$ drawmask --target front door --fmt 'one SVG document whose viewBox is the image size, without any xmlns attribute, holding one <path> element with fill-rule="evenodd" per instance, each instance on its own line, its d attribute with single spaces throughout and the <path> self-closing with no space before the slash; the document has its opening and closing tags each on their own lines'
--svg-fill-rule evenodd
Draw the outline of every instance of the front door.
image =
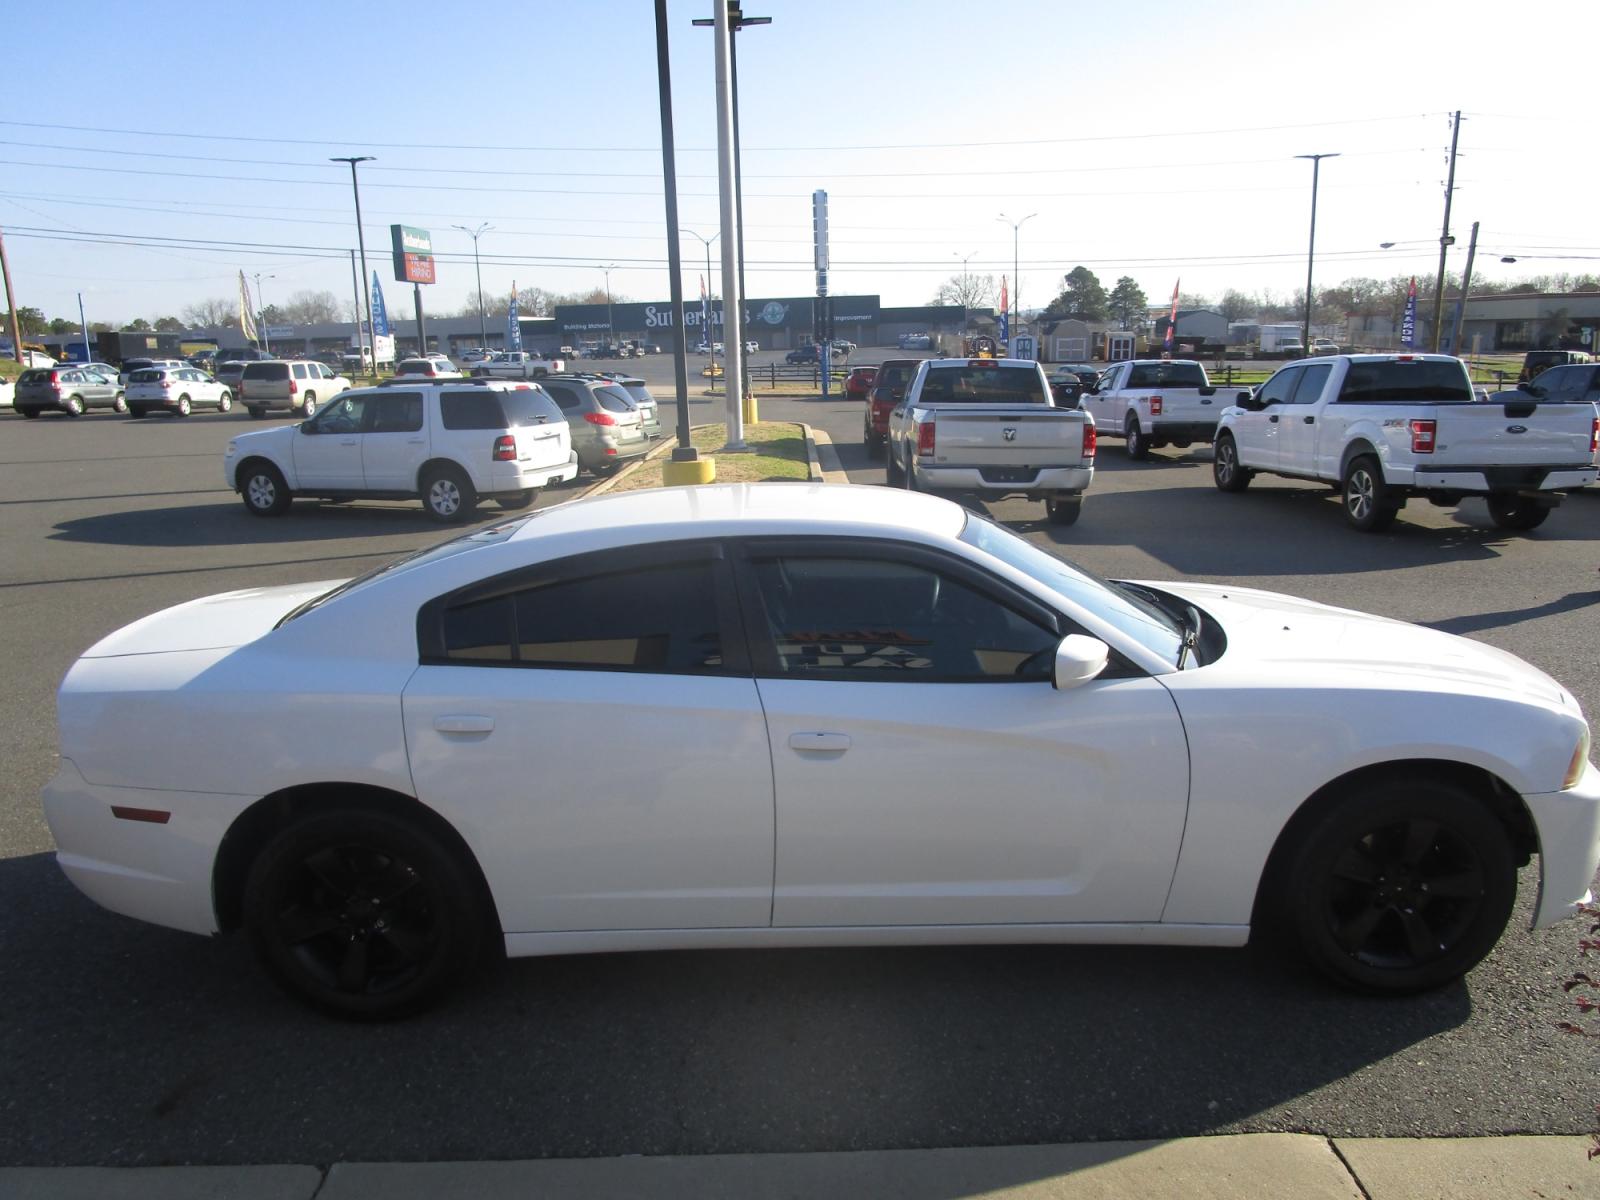
<svg viewBox="0 0 1600 1200">
<path fill-rule="evenodd" d="M 1278 371 L 1256 391 L 1256 398 L 1262 406 L 1259 411 L 1244 410 L 1232 427 L 1242 466 L 1276 470 L 1281 462 L 1279 439 L 1285 412 L 1296 381 L 1302 368 L 1297 366 Z"/>
<path fill-rule="evenodd" d="M 361 490 L 364 485 L 362 458 L 362 427 L 367 396 L 341 397 L 318 411 L 315 416 L 301 423 L 293 442 L 293 455 L 297 480 L 294 486 L 301 490 Z"/>
<path fill-rule="evenodd" d="M 968 567 L 919 552 L 869 543 L 844 551 L 835 545 L 752 545 L 742 575 L 761 701 L 767 717 L 777 798 L 777 847 L 773 924 L 793 927 L 1158 921 L 1182 841 L 1188 790 L 1188 749 L 1174 702 L 1159 681 L 1130 671 L 1063 692 L 1050 683 L 1059 620 Z"/>
<path fill-rule="evenodd" d="M 506 932 L 764 927 L 770 922 L 774 825 L 771 763 L 763 715 L 734 612 L 729 572 L 714 546 L 673 543 L 572 558 L 522 576 L 498 580 L 425 606 L 419 624 L 422 663 L 403 693 L 405 738 L 418 797 L 460 829 L 484 870 Z"/>
</svg>

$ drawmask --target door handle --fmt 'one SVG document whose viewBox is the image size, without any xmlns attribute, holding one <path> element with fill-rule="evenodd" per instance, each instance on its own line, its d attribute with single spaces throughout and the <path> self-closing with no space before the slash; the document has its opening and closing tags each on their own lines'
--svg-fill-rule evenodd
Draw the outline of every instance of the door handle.
<svg viewBox="0 0 1600 1200">
<path fill-rule="evenodd" d="M 425 439 L 421 438 L 414 438 L 412 439 L 408 439 L 408 444 L 420 445 L 425 443 Z"/>
<path fill-rule="evenodd" d="M 1275 414 L 1269 416 L 1269 422 L 1273 423 L 1277 423 L 1279 420 L 1279 416 Z"/>
<path fill-rule="evenodd" d="M 433 722 L 435 730 L 448 734 L 486 734 L 492 732 L 495 727 L 495 721 L 491 716 L 471 714 L 442 714 L 435 717 Z"/>
<path fill-rule="evenodd" d="M 790 748 L 802 752 L 828 752 L 839 753 L 848 749 L 852 743 L 848 734 L 828 732 L 797 732 L 790 735 L 787 742 Z"/>
<path fill-rule="evenodd" d="M 1307 416 L 1303 418 L 1303 423 L 1307 425 L 1311 425 L 1315 423 L 1315 416 Z"/>
<path fill-rule="evenodd" d="M 341 445 L 352 446 L 358 444 L 358 439 L 354 438 L 350 438 L 346 439 L 341 439 L 340 443 Z"/>
</svg>

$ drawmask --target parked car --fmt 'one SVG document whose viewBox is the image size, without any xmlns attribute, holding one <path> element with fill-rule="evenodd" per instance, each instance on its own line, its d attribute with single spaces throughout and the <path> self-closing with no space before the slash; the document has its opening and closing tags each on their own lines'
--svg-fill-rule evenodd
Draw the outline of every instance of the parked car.
<svg viewBox="0 0 1600 1200">
<path fill-rule="evenodd" d="M 497 352 L 473 365 L 471 373 L 479 376 L 499 378 L 528 379 L 541 379 L 554 372 L 563 372 L 566 368 L 564 360 L 547 358 L 537 353 L 519 351 Z"/>
<path fill-rule="evenodd" d="M 177 367 L 154 367 L 135 371 L 130 374 L 126 390 L 127 408 L 135 418 L 143 418 L 156 410 L 165 410 L 179 417 L 188 417 L 197 406 L 210 406 L 220 413 L 227 413 L 232 407 L 233 395 L 230 388 L 199 369 L 191 366 Z"/>
<path fill-rule="evenodd" d="M 570 429 L 573 449 L 582 468 L 596 475 L 612 474 L 628 461 L 644 455 L 651 447 L 642 414 L 627 390 L 615 382 L 594 376 L 550 376 L 540 383 L 563 413 Z"/>
<path fill-rule="evenodd" d="M 26 368 L 47 368 L 57 365 L 57 360 L 48 354 L 38 350 L 25 349 L 24 349 L 19 363 Z"/>
<path fill-rule="evenodd" d="M 77 362 L 68 360 L 62 363 L 64 366 L 91 371 L 117 382 L 122 382 L 121 377 L 122 372 L 116 367 L 104 362 L 99 361 Z"/>
<path fill-rule="evenodd" d="M 262 419 L 270 409 L 286 408 L 302 418 L 315 415 L 319 406 L 352 386 L 350 379 L 315 361 L 299 360 L 272 360 L 247 362 L 236 386 L 235 395 L 254 419 Z"/>
<path fill-rule="evenodd" d="M 639 410 L 641 417 L 641 422 L 648 437 L 653 439 L 661 436 L 661 424 L 659 416 L 659 404 L 643 379 L 630 376 L 618 376 L 613 379 L 614 383 L 628 393 Z"/>
<path fill-rule="evenodd" d="M 492 357 L 494 352 L 482 347 L 469 347 L 459 351 L 458 356 L 462 364 L 469 364 L 487 361 Z"/>
<path fill-rule="evenodd" d="M 5 377 L 0 377 L 0 408 L 12 408 L 14 403 L 15 384 L 13 380 Z"/>
<path fill-rule="evenodd" d="M 451 367 L 446 368 L 433 359 L 423 358 L 409 358 L 400 361 L 396 366 L 394 374 L 395 378 L 419 379 L 462 378 L 462 374 Z"/>
<path fill-rule="evenodd" d="M 1235 947 L 1262 933 L 1342 987 L 1397 996 L 1452 984 L 1496 946 L 1517 901 L 1519 867 L 1530 864 L 1529 924 L 1540 929 L 1580 911 L 1600 862 L 1600 769 L 1588 763 L 1589 729 L 1570 691 L 1504 650 L 1440 631 L 1229 584 L 1107 582 L 954 503 L 876 487 L 761 483 L 617 493 L 496 522 L 348 581 L 253 587 L 170 607 L 109 634 L 71 665 L 57 695 L 60 756 L 42 802 L 64 874 L 103 908 L 200 936 L 244 930 L 267 976 L 299 1000 L 342 1018 L 414 1014 L 464 982 L 491 947 L 515 956 L 626 950 L 1028 942 Z M 627 749 L 593 753 L 601 719 L 627 727 Z M 143 939 L 143 953 L 179 953 L 168 940 Z M 288 427 L 250 436 L 319 440 Z"/>
<path fill-rule="evenodd" d="M 788 351 L 785 356 L 785 363 L 791 365 L 820 362 L 820 350 L 818 345 L 813 343 L 807 343 Z"/>
<path fill-rule="evenodd" d="M 189 365 L 184 360 L 171 358 L 130 358 L 123 361 L 120 371 L 115 373 L 118 383 L 125 387 L 131 374 L 136 371 L 154 368 L 167 368 L 176 369 Z"/>
<path fill-rule="evenodd" d="M 1308 350 L 1308 356 L 1337 355 L 1341 352 L 1338 344 L 1327 338 L 1313 338 Z"/>
<path fill-rule="evenodd" d="M 930 334 L 924 333 L 903 333 L 898 335 L 897 342 L 899 348 L 906 350 L 925 350 L 933 348 L 933 340 Z"/>
<path fill-rule="evenodd" d="M 864 407 L 863 443 L 869 451 L 881 451 L 885 444 L 890 413 L 904 398 L 905 392 L 916 373 L 921 360 L 913 359 L 887 359 L 879 365 Z"/>
<path fill-rule="evenodd" d="M 1559 365 L 1540 371 L 1535 382 L 1519 383 L 1515 390 L 1497 392 L 1488 398 L 1495 403 L 1514 403 L 1532 398 L 1542 404 L 1561 403 L 1600 403 L 1600 365 L 1590 362 L 1581 364 Z"/>
<path fill-rule="evenodd" d="M 428 515 L 441 522 L 460 521 L 483 499 L 493 499 L 507 510 L 525 508 L 548 483 L 572 479 L 578 470 L 567 425 L 549 398 L 535 386 L 483 380 L 439 384 L 420 381 L 348 390 L 331 399 L 316 416 L 296 425 L 241 435 L 229 442 L 224 459 L 224 482 L 239 494 L 253 516 L 279 516 L 288 510 L 294 497 L 420 499 Z"/>
<path fill-rule="evenodd" d="M 831 342 L 832 352 L 836 357 L 841 355 L 848 356 L 859 348 L 857 344 L 843 338 L 836 338 Z"/>
<path fill-rule="evenodd" d="M 746 354 L 757 354 L 761 349 L 760 343 L 755 340 L 747 340 L 744 344 L 744 349 Z"/>
<path fill-rule="evenodd" d="M 238 384 L 247 363 L 235 360 L 231 361 L 218 362 L 215 370 L 211 373 L 214 379 L 230 388 L 237 399 L 238 393 Z"/>
<path fill-rule="evenodd" d="M 13 408 L 25 418 L 37 418 L 42 412 L 54 410 L 75 418 L 94 408 L 107 408 L 123 414 L 128 409 L 123 389 L 114 377 L 70 366 L 25 369 L 17 378 L 13 398 Z"/>
<path fill-rule="evenodd" d="M 1227 404 L 1218 400 L 1202 364 L 1192 360 L 1136 360 L 1112 364 L 1080 396 L 1077 404 L 1093 415 L 1099 434 L 1123 437 L 1129 459 L 1147 460 L 1152 449 L 1172 445 L 1185 449 L 1197 442 L 1209 445 L 1213 440 L 1220 414 Z"/>
<path fill-rule="evenodd" d="M 1571 350 L 1530 350 L 1525 353 L 1523 364 L 1518 377 L 1518 382 L 1529 382 L 1535 379 L 1544 371 L 1555 366 L 1570 364 L 1580 364 L 1593 362 L 1592 356 L 1586 352 Z"/>
<path fill-rule="evenodd" d="M 878 366 L 856 366 L 851 369 L 844 382 L 845 399 L 865 402 L 874 382 L 878 371 Z"/>
<path fill-rule="evenodd" d="M 435 363 L 443 369 L 447 371 L 458 372 L 458 367 L 449 356 L 439 352 L 431 352 L 421 356 Z"/>
</svg>

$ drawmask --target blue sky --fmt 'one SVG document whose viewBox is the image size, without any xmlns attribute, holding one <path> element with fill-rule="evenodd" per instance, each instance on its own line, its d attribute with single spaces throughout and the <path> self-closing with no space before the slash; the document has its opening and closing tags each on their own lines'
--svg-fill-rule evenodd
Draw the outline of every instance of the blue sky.
<svg viewBox="0 0 1600 1200">
<path fill-rule="evenodd" d="M 1012 274 L 1012 231 L 997 215 L 1021 218 L 1021 301 L 1031 308 L 1057 292 L 1063 272 L 1085 262 L 1107 283 L 1128 273 L 1158 302 L 1174 287 L 1215 297 L 1228 286 L 1286 296 L 1303 285 L 1311 168 L 1295 154 L 1340 152 L 1321 169 L 1317 281 L 1431 271 L 1437 255 L 1450 110 L 1465 109 L 1453 223 L 1461 249 L 1474 219 L 1483 223 L 1477 271 L 1490 277 L 1593 269 L 1600 245 L 1584 224 L 1600 173 L 1579 116 L 1589 109 L 1581 61 L 1564 66 L 1558 37 L 1577 11 L 1570 5 L 1217 3 L 1073 4 L 1023 0 L 987 7 L 941 0 L 747 0 L 746 11 L 775 21 L 739 35 L 747 274 L 752 296 L 811 293 L 810 192 L 830 191 L 834 292 L 876 292 L 889 304 L 921 303 L 967 259 L 972 272 Z M 0 213 L 19 302 L 72 316 L 81 290 L 92 321 L 158 316 L 235 290 L 238 270 L 263 273 L 267 302 L 307 289 L 349 294 L 354 223 L 347 169 L 327 156 L 360 153 L 369 263 L 383 275 L 393 310 L 411 307 L 387 265 L 387 226 L 395 221 L 432 229 L 441 278 L 424 303 L 455 309 L 473 294 L 470 239 L 450 227 L 482 223 L 485 289 L 598 287 L 608 263 L 615 294 L 655 300 L 668 294 L 651 0 L 471 7 L 418 4 L 125 5 L 94 1 L 65 12 L 31 4 L 7 16 L 14 45 L 40 48 L 11 58 L 0 126 Z M 717 230 L 712 36 L 688 22 L 712 14 L 711 0 L 670 0 L 682 223 L 708 236 Z M 701 243 L 685 240 L 688 294 L 705 268 Z M 44 50 L 53 42 L 75 47 L 73 62 Z M 214 239 L 216 249 L 160 239 Z"/>
</svg>

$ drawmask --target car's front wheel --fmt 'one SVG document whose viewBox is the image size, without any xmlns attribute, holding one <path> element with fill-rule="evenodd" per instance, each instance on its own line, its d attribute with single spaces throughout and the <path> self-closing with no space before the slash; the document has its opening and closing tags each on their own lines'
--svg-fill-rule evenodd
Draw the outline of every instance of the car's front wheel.
<svg viewBox="0 0 1600 1200">
<path fill-rule="evenodd" d="M 1286 912 L 1299 945 L 1317 968 L 1346 986 L 1378 993 L 1410 993 L 1441 986 L 1464 975 L 1492 949 L 1508 922 L 1516 893 L 1516 865 L 1507 829 L 1476 796 L 1452 784 L 1417 776 L 1369 784 L 1343 798 L 1303 831 L 1283 871 Z"/>
<path fill-rule="evenodd" d="M 128 404 L 123 391 L 117 391 L 113 401 L 113 411 L 119 414 L 126 414 L 128 411 Z"/>
<path fill-rule="evenodd" d="M 1253 473 L 1241 466 L 1235 441 L 1230 435 L 1222 435 L 1215 442 L 1213 457 L 1213 474 L 1215 486 L 1221 491 L 1228 493 L 1243 492 L 1249 485 Z"/>
<path fill-rule="evenodd" d="M 244 889 L 244 919 L 260 961 L 276 982 L 291 994 L 324 1011 L 344 1018 L 374 1020 L 405 1016 L 427 1007 L 471 968 L 482 948 L 485 923 L 471 875 L 458 859 L 414 823 L 392 814 L 358 809 L 336 809 L 302 817 L 276 835 L 252 862 Z"/>
<path fill-rule="evenodd" d="M 292 495 L 280 471 L 270 463 L 260 460 L 256 460 L 245 464 L 240 470 L 240 493 L 248 510 L 252 515 L 264 517 L 280 515 L 286 512 L 292 502 Z"/>
<path fill-rule="evenodd" d="M 423 504 L 429 515 L 440 522 L 451 523 L 464 518 L 476 504 L 476 495 L 471 484 L 460 471 L 453 468 L 435 469 L 424 479 L 421 494 Z"/>
<path fill-rule="evenodd" d="M 316 414 L 318 407 L 318 403 L 316 395 L 312 392 L 308 392 L 305 396 L 300 407 L 300 415 L 304 418 L 308 419 Z"/>
<path fill-rule="evenodd" d="M 1491 520 L 1497 528 L 1516 531 L 1526 531 L 1534 529 L 1543 524 L 1551 512 L 1551 507 L 1517 495 L 1488 495 L 1486 502 Z"/>
</svg>

